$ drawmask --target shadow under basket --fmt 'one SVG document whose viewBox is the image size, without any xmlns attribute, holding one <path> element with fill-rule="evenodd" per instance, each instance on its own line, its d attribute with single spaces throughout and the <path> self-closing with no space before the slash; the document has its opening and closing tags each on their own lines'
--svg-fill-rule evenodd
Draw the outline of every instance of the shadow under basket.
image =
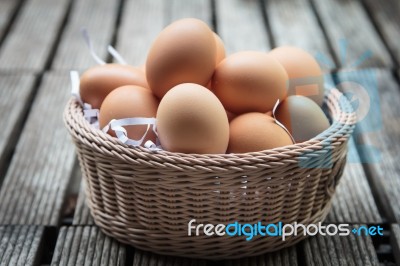
<svg viewBox="0 0 400 266">
<path fill-rule="evenodd" d="M 85 182 L 87 199 L 94 220 L 104 233 L 120 241 L 141 249 L 161 254 L 194 258 L 217 259 L 229 259 L 252 256 L 281 249 L 292 245 L 305 238 L 302 230 L 298 230 L 298 235 L 287 237 L 284 242 L 280 236 L 264 236 L 256 235 L 248 242 L 245 235 L 239 236 L 206 236 L 201 226 L 198 237 L 194 228 L 188 236 L 188 222 L 194 219 L 192 226 L 203 224 L 228 224 L 236 222 L 240 224 L 256 224 L 260 221 L 263 225 L 281 222 L 285 224 L 290 223 L 315 224 L 324 220 L 330 208 L 331 200 L 346 163 L 347 142 L 353 130 L 356 118 L 349 101 L 336 89 L 331 89 L 326 93 L 325 102 L 332 122 L 329 128 L 312 140 L 285 147 L 251 153 L 211 155 L 199 154 L 185 154 L 151 150 L 141 147 L 131 147 L 93 127 L 85 120 L 82 108 L 74 98 L 70 100 L 65 109 L 64 120 L 74 142 Z"/>
</svg>

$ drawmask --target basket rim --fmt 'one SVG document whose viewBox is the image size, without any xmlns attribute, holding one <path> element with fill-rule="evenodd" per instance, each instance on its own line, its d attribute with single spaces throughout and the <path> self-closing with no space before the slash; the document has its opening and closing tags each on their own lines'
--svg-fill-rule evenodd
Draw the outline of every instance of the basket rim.
<svg viewBox="0 0 400 266">
<path fill-rule="evenodd" d="M 127 155 L 138 154 L 146 155 L 142 158 L 152 159 L 147 156 L 153 157 L 153 161 L 155 157 L 172 158 L 175 164 L 177 159 L 183 163 L 194 160 L 198 161 L 206 161 L 207 165 L 213 161 L 224 160 L 224 162 L 231 160 L 236 161 L 246 159 L 256 159 L 262 157 L 264 161 L 267 158 L 276 161 L 275 157 L 277 156 L 281 159 L 285 158 L 289 159 L 310 152 L 323 150 L 326 145 L 335 142 L 342 142 L 346 141 L 353 131 L 356 121 L 356 115 L 348 99 L 336 88 L 328 88 L 325 93 L 324 103 L 328 105 L 328 110 L 333 121 L 330 127 L 312 139 L 303 142 L 276 148 L 254 152 L 240 153 L 214 154 L 201 154 L 172 152 L 164 150 L 155 150 L 140 146 L 132 146 L 122 143 L 120 140 L 105 133 L 102 130 L 94 128 L 83 116 L 83 109 L 75 97 L 71 97 L 66 106 L 64 112 L 64 123 L 72 135 L 80 135 L 85 139 L 90 140 L 91 144 L 101 146 L 102 151 L 105 148 L 111 151 L 123 152 Z M 332 102 L 330 106 L 328 102 Z"/>
</svg>

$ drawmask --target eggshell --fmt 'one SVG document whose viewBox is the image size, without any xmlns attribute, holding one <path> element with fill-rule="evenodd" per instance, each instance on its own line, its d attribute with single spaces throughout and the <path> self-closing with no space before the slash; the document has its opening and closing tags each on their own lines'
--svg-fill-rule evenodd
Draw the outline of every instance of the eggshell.
<svg viewBox="0 0 400 266">
<path fill-rule="evenodd" d="M 289 88 L 288 95 L 300 95 L 308 97 L 314 101 L 320 106 L 322 106 L 324 95 L 324 80 L 322 71 L 318 63 L 314 58 L 314 57 L 307 52 L 299 48 L 291 46 L 283 46 L 271 50 L 268 54 L 280 62 L 287 72 L 289 79 Z"/>
<path fill-rule="evenodd" d="M 155 95 L 161 99 L 170 88 L 182 83 L 195 83 L 206 86 L 211 78 L 215 68 L 216 56 L 216 42 L 212 31 L 205 23 L 197 19 L 188 18 L 174 22 L 164 29 L 158 36 L 152 45 L 149 52 L 146 63 L 146 74 L 148 82 Z"/>
<path fill-rule="evenodd" d="M 184 83 L 176 86 L 167 92 L 160 102 L 157 113 L 157 128 L 160 142 L 162 147 L 166 150 L 176 152 L 206 154 L 221 154 L 225 153 L 228 145 L 229 137 L 229 124 L 226 112 L 217 97 L 209 90 L 201 85 L 190 83 Z"/>
<path fill-rule="evenodd" d="M 265 112 L 272 110 L 278 99 L 283 100 L 286 95 L 286 89 L 288 78 L 285 70 L 277 61 L 263 52 L 249 51 L 244 51 L 233 54 L 224 59 L 221 63 L 217 65 L 212 82 L 212 89 L 227 110 L 237 114 L 249 112 Z"/>
<path fill-rule="evenodd" d="M 289 131 L 297 143 L 306 141 L 315 137 L 331 126 L 329 122 L 322 110 L 316 103 L 307 97 L 294 95 L 286 98 L 277 108 L 275 114 L 276 119 L 284 125 Z"/>
<path fill-rule="evenodd" d="M 111 64 L 105 64 L 92 67 L 85 71 L 80 78 L 80 95 L 84 103 L 91 104 L 92 108 L 99 109 L 105 97 L 113 90 L 121 86 L 128 85 L 137 85 L 143 87 L 148 87 L 145 75 L 140 69 L 129 65 Z"/>
<path fill-rule="evenodd" d="M 216 43 L 216 64 L 220 63 L 225 57 L 226 53 L 225 54 L 225 49 L 224 44 L 222 40 L 219 35 L 214 32 L 213 33 Z"/>
<path fill-rule="evenodd" d="M 156 117 L 158 104 L 158 100 L 149 89 L 132 85 L 128 85 L 126 86 L 118 87 L 109 94 L 104 100 L 101 106 L 99 114 L 99 120 L 100 128 L 104 128 L 112 119 L 117 119 L 141 117 L 149 118 Z M 127 134 L 130 139 L 137 140 L 141 139 L 145 133 L 148 125 L 136 125 L 134 126 L 126 126 Z M 156 134 L 150 129 L 146 135 L 144 142 L 148 140 L 156 141 Z M 109 135 L 115 136 L 113 131 L 109 130 Z"/>
<path fill-rule="evenodd" d="M 276 124 L 273 118 L 265 114 L 256 112 L 252 112 L 250 113 L 242 114 L 231 121 L 230 126 L 230 131 L 229 144 L 227 152 L 230 153 L 240 153 L 261 151 L 293 144 L 291 138 L 283 128 Z"/>
</svg>

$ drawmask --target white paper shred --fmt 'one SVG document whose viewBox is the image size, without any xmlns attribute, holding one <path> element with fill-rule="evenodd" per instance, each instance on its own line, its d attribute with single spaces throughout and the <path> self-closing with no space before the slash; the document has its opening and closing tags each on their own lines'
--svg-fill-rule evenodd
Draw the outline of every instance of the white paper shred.
<svg viewBox="0 0 400 266">
<path fill-rule="evenodd" d="M 115 48 L 110 45 L 108 47 L 108 51 L 114 58 L 119 64 L 123 65 L 127 65 L 127 62 L 125 60 Z"/>
<path fill-rule="evenodd" d="M 291 134 L 287 128 L 281 123 L 276 119 L 275 113 L 278 106 L 279 106 L 280 100 L 278 99 L 272 111 L 272 114 L 276 124 L 278 125 L 285 130 L 290 137 L 294 145 L 295 143 L 296 145 L 296 142 Z"/>
<path fill-rule="evenodd" d="M 93 58 L 99 65 L 103 65 L 107 63 L 105 62 L 98 56 L 94 50 L 93 45 L 90 38 L 89 34 L 86 28 L 82 28 L 81 30 L 84 40 L 86 44 L 89 49 L 90 53 Z"/>
</svg>

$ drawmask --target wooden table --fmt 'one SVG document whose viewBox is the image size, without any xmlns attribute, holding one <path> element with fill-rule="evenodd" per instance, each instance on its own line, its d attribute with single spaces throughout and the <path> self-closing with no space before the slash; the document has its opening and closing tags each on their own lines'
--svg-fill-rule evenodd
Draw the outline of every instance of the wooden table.
<svg viewBox="0 0 400 266">
<path fill-rule="evenodd" d="M 399 73 L 400 53 L 400 2 L 396 0 L 379 1 L 371 0 L 264 0 L 204 0 L 121 0 L 117 1 L 103 0 L 0 0 L 0 265 L 253 265 L 389 265 L 400 264 L 400 98 Z M 69 70 L 83 70 L 95 64 L 82 40 L 79 28 L 86 27 L 90 33 L 96 52 L 106 60 L 111 60 L 105 49 L 111 43 L 130 64 L 143 65 L 150 44 L 160 30 L 170 22 L 183 17 L 197 17 L 208 23 L 224 39 L 228 54 L 241 50 L 267 50 L 279 45 L 292 44 L 306 49 L 318 58 L 327 74 L 326 82 L 334 82 L 343 90 L 350 89 L 358 100 L 367 90 L 370 96 L 359 103 L 370 103 L 370 111 L 358 125 L 353 139 L 349 144 L 349 162 L 335 196 L 332 209 L 326 222 L 377 225 L 384 227 L 384 237 L 332 236 L 311 237 L 291 248 L 257 257 L 231 261 L 194 260 L 162 256 L 138 250 L 121 244 L 101 233 L 92 220 L 80 185 L 81 176 L 71 140 L 64 127 L 61 114 L 70 94 Z M 354 91 L 354 84 L 359 84 L 362 88 Z"/>
</svg>

